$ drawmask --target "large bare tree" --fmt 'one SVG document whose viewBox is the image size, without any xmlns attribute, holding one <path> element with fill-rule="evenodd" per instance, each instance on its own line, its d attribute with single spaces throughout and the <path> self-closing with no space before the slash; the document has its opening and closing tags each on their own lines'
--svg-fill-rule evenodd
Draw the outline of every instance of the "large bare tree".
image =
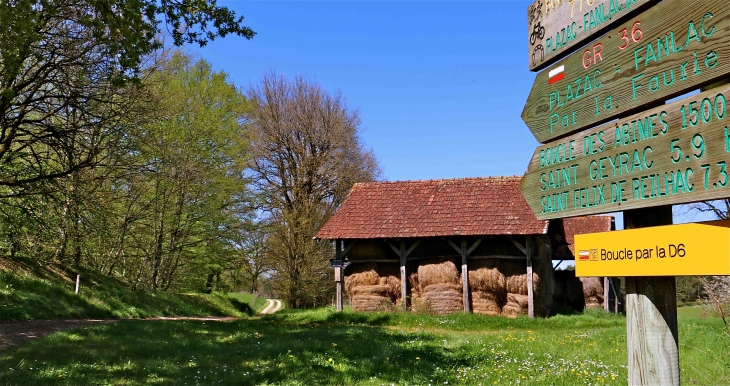
<svg viewBox="0 0 730 386">
<path fill-rule="evenodd" d="M 331 272 L 327 263 L 333 249 L 329 245 L 316 243 L 313 239 L 314 234 L 332 215 L 354 183 L 373 180 L 379 176 L 379 168 L 372 152 L 365 148 L 360 139 L 360 120 L 358 111 L 348 107 L 341 93 L 329 94 L 317 84 L 302 77 L 287 79 L 272 72 L 262 77 L 259 84 L 251 87 L 248 94 L 255 106 L 250 116 L 252 151 L 251 169 L 256 187 L 265 199 L 263 207 L 274 227 L 269 239 L 269 254 L 279 287 L 290 307 L 297 308 L 324 303 L 329 295 Z"/>
</svg>

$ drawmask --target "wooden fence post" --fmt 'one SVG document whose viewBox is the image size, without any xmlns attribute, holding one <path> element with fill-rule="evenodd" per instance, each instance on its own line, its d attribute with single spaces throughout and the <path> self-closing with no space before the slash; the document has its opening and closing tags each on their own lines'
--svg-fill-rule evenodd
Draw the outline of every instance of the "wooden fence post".
<svg viewBox="0 0 730 386">
<path fill-rule="evenodd" d="M 340 312 L 343 310 L 343 293 L 342 270 L 344 268 L 340 267 L 335 267 L 334 272 L 336 284 L 336 303 L 337 311 Z M 343 258 L 342 253 L 342 240 L 335 240 L 336 255 L 335 259 L 341 262 Z"/>
<path fill-rule="evenodd" d="M 462 238 L 461 243 L 461 247 L 462 267 L 461 271 L 463 290 L 463 308 L 465 313 L 471 313 L 471 305 L 470 301 L 468 269 L 467 258 L 468 257 L 467 242 L 466 238 Z"/>
<path fill-rule="evenodd" d="M 76 282 L 75 290 L 75 294 L 79 294 L 80 288 L 80 275 L 77 275 Z"/>
<path fill-rule="evenodd" d="M 533 240 L 531 235 L 526 235 L 526 246 L 525 244 L 527 263 L 527 275 L 528 309 L 528 318 L 534 318 L 534 290 L 533 275 L 532 258 L 534 253 L 534 249 Z"/>
<path fill-rule="evenodd" d="M 628 385 L 679 385 L 679 364 L 676 289 L 675 277 L 626 277 L 626 297 L 628 364 Z M 623 211 L 625 229 L 629 229 L 672 224 L 672 215 L 671 206 L 662 206 L 658 207 Z"/>
<path fill-rule="evenodd" d="M 401 240 L 399 253 L 400 261 L 401 285 L 402 308 L 406 311 L 408 306 L 407 300 L 407 296 L 408 290 L 407 286 L 408 284 L 408 280 L 406 268 L 407 261 L 406 248 L 405 240 Z"/>
</svg>

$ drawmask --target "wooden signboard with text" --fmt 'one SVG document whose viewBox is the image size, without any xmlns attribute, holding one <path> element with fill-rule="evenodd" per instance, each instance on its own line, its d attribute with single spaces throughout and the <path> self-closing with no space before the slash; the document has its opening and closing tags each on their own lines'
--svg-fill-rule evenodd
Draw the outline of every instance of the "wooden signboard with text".
<svg viewBox="0 0 730 386">
<path fill-rule="evenodd" d="M 575 237 L 576 265 L 575 272 L 578 277 L 595 276 L 619 277 L 624 276 L 691 276 L 730 275 L 730 220 L 711 222 L 661 226 L 647 228 L 577 235 Z"/>
<path fill-rule="evenodd" d="M 539 142 L 544 143 L 640 110 L 715 81 L 730 71 L 730 7 L 730 1 L 702 0 L 697 1 L 665 0 L 626 22 L 617 26 L 601 38 L 587 44 L 572 54 L 537 75 L 522 114 L 523 119 Z"/>
<path fill-rule="evenodd" d="M 550 219 L 619 211 L 630 209 L 726 198 L 730 195 L 730 112 L 727 105 L 730 100 L 730 85 L 726 85 L 591 129 L 538 147 L 533 156 L 521 184 L 523 195 L 539 220 Z"/>
<path fill-rule="evenodd" d="M 557 60 L 577 47 L 587 41 L 598 36 L 608 28 L 627 17 L 634 15 L 659 0 L 539 0 L 528 7 L 528 64 L 531 71 L 537 71 Z"/>
</svg>

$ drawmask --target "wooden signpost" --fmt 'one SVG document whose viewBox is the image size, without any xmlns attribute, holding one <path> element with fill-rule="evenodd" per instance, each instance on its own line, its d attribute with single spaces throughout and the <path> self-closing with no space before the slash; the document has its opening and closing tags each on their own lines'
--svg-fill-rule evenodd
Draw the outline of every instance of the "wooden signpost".
<svg viewBox="0 0 730 386">
<path fill-rule="evenodd" d="M 657 107 L 538 147 L 533 156 L 521 184 L 521 191 L 538 219 L 550 219 L 618 211 L 643 207 L 675 204 L 730 197 L 730 114 L 727 103 L 730 99 L 730 85 L 725 85 L 675 102 Z"/>
<path fill-rule="evenodd" d="M 709 0 L 690 1 L 684 0 L 666 0 L 614 28 L 600 38 L 584 45 L 566 58 L 547 68 L 537 75 L 522 114 L 523 119 L 538 141 L 543 143 L 640 110 L 715 81 L 730 71 L 730 35 L 726 32 L 730 27 L 730 2 Z"/>
<path fill-rule="evenodd" d="M 591 276 L 625 277 L 632 276 L 689 276 L 730 275 L 730 220 L 662 226 L 617 231 L 575 235 L 576 267 L 576 276 L 582 277 Z"/>
<path fill-rule="evenodd" d="M 672 223 L 671 204 L 730 197 L 730 138 L 726 98 L 730 92 L 730 86 L 718 87 L 667 105 L 665 100 L 713 83 L 730 73 L 730 1 L 694 0 L 665 0 L 640 13 L 632 9 L 621 15 L 621 0 L 608 1 L 609 14 L 625 21 L 591 42 L 599 34 L 573 23 L 577 1 L 544 0 L 528 7 L 528 52 L 531 69 L 546 68 L 538 74 L 521 116 L 538 141 L 547 144 L 536 149 L 520 188 L 538 219 L 550 219 L 623 210 L 625 232 L 576 236 L 577 276 L 626 276 L 628 379 L 629 385 L 679 385 L 679 351 L 676 306 L 676 275 L 730 274 L 730 230 L 727 224 L 697 224 L 663 227 Z M 616 20 L 605 21 L 605 2 L 594 0 L 590 5 L 603 5 L 604 23 L 593 23 L 599 31 Z M 546 55 L 534 60 L 538 43 Z"/>
<path fill-rule="evenodd" d="M 598 36 L 606 29 L 629 16 L 634 15 L 659 0 L 538 0 L 528 8 L 528 63 L 531 71 L 537 71 L 559 59 L 578 45 Z"/>
</svg>

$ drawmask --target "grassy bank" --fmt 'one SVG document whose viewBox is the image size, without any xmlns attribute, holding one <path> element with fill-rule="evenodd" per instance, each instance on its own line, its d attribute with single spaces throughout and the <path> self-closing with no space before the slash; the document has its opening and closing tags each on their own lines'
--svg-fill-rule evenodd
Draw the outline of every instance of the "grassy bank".
<svg viewBox="0 0 730 386">
<path fill-rule="evenodd" d="M 0 261 L 0 320 L 44 319 L 65 318 L 143 318 L 161 316 L 243 316 L 251 313 L 261 306 L 261 300 L 253 305 L 241 299 L 218 293 L 206 294 L 177 294 L 160 291 L 133 291 L 125 284 L 111 277 L 87 270 L 73 271 L 56 266 L 38 266 L 31 263 L 23 264 L 15 262 Z M 81 274 L 81 286 L 79 295 L 74 293 L 76 274 Z"/>
<path fill-rule="evenodd" d="M 288 311 L 262 318 L 249 318 L 228 322 L 170 321 L 124 321 L 57 334 L 0 353 L 0 384 L 115 384 L 124 385 L 143 384 L 360 385 L 454 385 L 528 384 L 533 385 L 621 385 L 626 383 L 625 318 L 599 312 L 534 320 L 478 317 L 474 315 L 429 316 L 404 313 L 335 313 L 329 308 L 308 311 Z M 716 318 L 681 317 L 679 323 L 682 384 L 730 384 L 730 341 L 722 330 L 722 322 Z"/>
</svg>

